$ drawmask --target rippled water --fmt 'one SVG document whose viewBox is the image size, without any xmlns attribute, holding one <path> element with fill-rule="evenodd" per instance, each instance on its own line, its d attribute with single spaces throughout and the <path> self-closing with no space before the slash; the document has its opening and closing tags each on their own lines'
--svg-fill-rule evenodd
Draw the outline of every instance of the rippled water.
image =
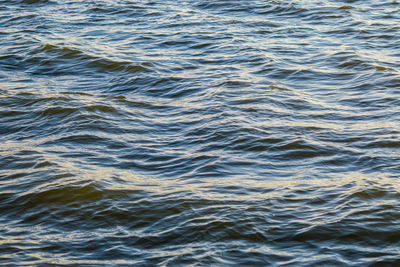
<svg viewBox="0 0 400 267">
<path fill-rule="evenodd" d="M 223 266 L 286 265 L 291 266 L 400 265 L 400 94 L 400 2 L 384 0 L 231 1 L 171 0 L 66 1 L 56 0 L 0 0 L 0 264 L 35 265 L 112 265 Z"/>
</svg>

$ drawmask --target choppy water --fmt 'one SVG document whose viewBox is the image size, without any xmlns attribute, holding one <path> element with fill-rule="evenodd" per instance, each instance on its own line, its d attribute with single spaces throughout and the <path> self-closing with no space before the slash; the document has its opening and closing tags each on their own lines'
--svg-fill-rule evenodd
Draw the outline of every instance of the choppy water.
<svg viewBox="0 0 400 267">
<path fill-rule="evenodd" d="M 162 0 L 117 1 L 1 0 L 0 6 L 0 264 L 7 265 L 75 265 L 201 266 L 262 265 L 315 266 L 400 264 L 400 16 L 400 2 L 391 0 L 345 1 L 321 0 L 242 1 Z"/>
</svg>

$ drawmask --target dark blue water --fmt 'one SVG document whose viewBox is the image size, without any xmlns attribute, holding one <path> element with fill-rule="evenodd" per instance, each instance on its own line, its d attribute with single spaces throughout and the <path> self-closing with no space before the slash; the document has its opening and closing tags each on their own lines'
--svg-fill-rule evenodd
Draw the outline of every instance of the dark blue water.
<svg viewBox="0 0 400 267">
<path fill-rule="evenodd" d="M 267 1 L 137 0 L 68 1 L 54 0 L 0 0 L 0 265 L 66 265 L 209 266 L 383 266 L 400 266 L 400 2 L 389 0 L 348 1 L 319 0 Z"/>
</svg>

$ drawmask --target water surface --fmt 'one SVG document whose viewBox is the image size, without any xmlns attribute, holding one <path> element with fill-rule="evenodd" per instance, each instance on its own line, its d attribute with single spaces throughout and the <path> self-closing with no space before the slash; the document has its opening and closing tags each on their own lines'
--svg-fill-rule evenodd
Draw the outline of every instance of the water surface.
<svg viewBox="0 0 400 267">
<path fill-rule="evenodd" d="M 45 265 L 230 266 L 234 265 L 251 266 L 337 266 L 400 265 L 400 259 L 400 92 L 400 2 L 384 0 L 353 1 L 313 0 L 274 1 L 248 0 L 244 1 L 160 0 L 119 1 L 0 0 L 0 265 Z"/>
</svg>

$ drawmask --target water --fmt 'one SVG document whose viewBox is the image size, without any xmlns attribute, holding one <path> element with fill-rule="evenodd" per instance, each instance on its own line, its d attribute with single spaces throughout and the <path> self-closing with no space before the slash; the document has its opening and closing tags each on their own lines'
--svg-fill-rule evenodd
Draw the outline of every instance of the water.
<svg viewBox="0 0 400 267">
<path fill-rule="evenodd" d="M 319 0 L 245 1 L 159 0 L 119 1 L 1 0 L 0 8 L 0 265 L 121 265 L 154 266 L 275 266 L 337 266 L 400 265 L 400 108 L 400 2 L 390 0 L 347 1 Z"/>
</svg>

